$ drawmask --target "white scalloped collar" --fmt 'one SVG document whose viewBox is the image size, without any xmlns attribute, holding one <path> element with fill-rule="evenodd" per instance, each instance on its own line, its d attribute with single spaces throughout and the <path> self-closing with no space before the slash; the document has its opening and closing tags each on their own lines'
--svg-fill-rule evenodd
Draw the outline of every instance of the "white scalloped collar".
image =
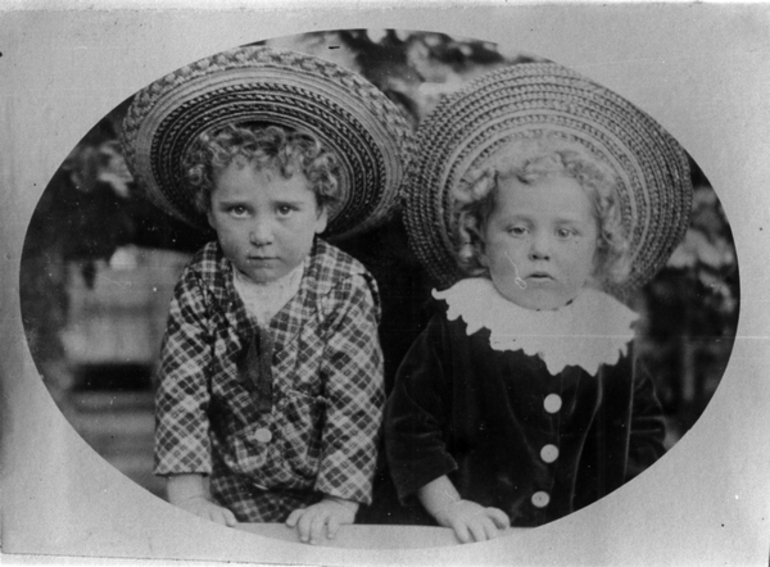
<svg viewBox="0 0 770 567">
<path fill-rule="evenodd" d="M 580 366 L 593 376 L 601 364 L 615 365 L 627 349 L 634 336 L 632 325 L 639 317 L 637 313 L 606 293 L 586 287 L 571 303 L 557 310 L 539 311 L 521 307 L 503 297 L 488 278 L 467 278 L 442 292 L 433 291 L 434 298 L 446 301 L 448 308 L 447 318 L 451 320 L 461 317 L 467 325 L 466 331 L 469 336 L 484 327 L 490 330 L 490 347 L 497 351 L 522 350 L 526 355 L 542 357 L 551 375 L 556 375 L 569 365 Z"/>
</svg>

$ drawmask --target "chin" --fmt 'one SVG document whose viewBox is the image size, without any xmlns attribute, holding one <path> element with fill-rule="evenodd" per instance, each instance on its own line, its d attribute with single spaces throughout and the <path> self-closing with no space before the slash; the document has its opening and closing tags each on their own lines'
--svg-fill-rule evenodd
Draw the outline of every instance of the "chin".
<svg viewBox="0 0 770 567">
<path fill-rule="evenodd" d="M 277 277 L 271 274 L 262 273 L 246 272 L 247 277 L 254 283 L 259 284 L 266 284 L 271 282 L 277 279 Z"/>
<path fill-rule="evenodd" d="M 522 301 L 517 301 L 518 304 L 523 307 L 534 310 L 555 310 L 560 308 L 567 304 L 569 300 L 561 297 L 555 297 L 551 295 L 536 294 L 531 297 L 522 298 Z"/>
</svg>

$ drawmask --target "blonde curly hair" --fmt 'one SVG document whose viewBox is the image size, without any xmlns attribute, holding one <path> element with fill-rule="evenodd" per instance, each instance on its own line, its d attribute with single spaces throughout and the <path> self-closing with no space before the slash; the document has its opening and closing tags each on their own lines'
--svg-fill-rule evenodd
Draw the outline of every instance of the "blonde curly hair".
<svg viewBox="0 0 770 567">
<path fill-rule="evenodd" d="M 591 200 L 599 227 L 599 240 L 597 248 L 597 264 L 593 278 L 600 284 L 621 284 L 630 273 L 629 242 L 622 221 L 616 186 L 620 181 L 612 169 L 593 155 L 578 142 L 566 140 L 557 135 L 539 134 L 534 136 L 517 140 L 507 145 L 482 167 L 471 170 L 452 192 L 453 235 L 456 259 L 461 269 L 470 276 L 489 276 L 488 269 L 480 263 L 479 257 L 483 250 L 482 230 L 494 209 L 497 191 L 501 180 L 514 178 L 522 183 L 531 185 L 546 177 L 560 175 L 575 179 Z"/>
</svg>

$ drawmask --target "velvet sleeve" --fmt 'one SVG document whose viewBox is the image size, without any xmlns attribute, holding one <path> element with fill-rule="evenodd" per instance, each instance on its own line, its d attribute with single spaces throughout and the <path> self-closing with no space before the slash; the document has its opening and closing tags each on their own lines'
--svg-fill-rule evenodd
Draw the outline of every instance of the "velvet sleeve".
<svg viewBox="0 0 770 567">
<path fill-rule="evenodd" d="M 457 465 L 447 448 L 449 423 L 452 413 L 452 377 L 446 370 L 452 367 L 447 356 L 449 348 L 443 316 L 437 313 L 408 351 L 397 373 L 394 386 L 386 406 L 385 431 L 385 447 L 392 478 L 401 502 L 429 482 L 456 469 Z"/>
<path fill-rule="evenodd" d="M 663 455 L 665 451 L 664 442 L 666 431 L 665 421 L 661 405 L 656 395 L 653 381 L 644 363 L 637 358 L 634 368 L 634 377 L 632 399 L 632 408 L 627 471 L 625 480 L 630 480 L 642 472 Z"/>
</svg>

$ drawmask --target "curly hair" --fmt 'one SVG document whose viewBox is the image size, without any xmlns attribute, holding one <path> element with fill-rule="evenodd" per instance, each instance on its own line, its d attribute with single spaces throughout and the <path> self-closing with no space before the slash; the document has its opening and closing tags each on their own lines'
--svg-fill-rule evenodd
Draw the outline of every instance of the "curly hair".
<svg viewBox="0 0 770 567">
<path fill-rule="evenodd" d="M 599 227 L 598 259 L 594 277 L 598 283 L 619 284 L 628 276 L 630 269 L 628 258 L 629 243 L 622 221 L 616 186 L 620 182 L 613 169 L 589 153 L 580 143 L 567 140 L 555 135 L 540 134 L 533 137 L 520 139 L 508 145 L 483 167 L 473 170 L 457 185 L 452 194 L 453 234 L 456 258 L 461 269 L 471 276 L 488 276 L 488 270 L 478 261 L 483 248 L 482 232 L 493 210 L 500 181 L 513 178 L 524 184 L 532 185 L 549 176 L 560 175 L 575 179 L 591 200 Z"/>
<path fill-rule="evenodd" d="M 280 172 L 287 179 L 298 171 L 305 175 L 315 196 L 319 210 L 332 205 L 339 200 L 338 162 L 337 157 L 325 149 L 313 135 L 293 131 L 279 126 L 247 122 L 229 124 L 201 134 L 186 153 L 183 159 L 183 166 L 186 178 L 193 192 L 193 203 L 202 214 L 209 211 L 214 184 L 215 174 L 233 163 L 254 165 L 260 169 L 269 168 Z"/>
</svg>

